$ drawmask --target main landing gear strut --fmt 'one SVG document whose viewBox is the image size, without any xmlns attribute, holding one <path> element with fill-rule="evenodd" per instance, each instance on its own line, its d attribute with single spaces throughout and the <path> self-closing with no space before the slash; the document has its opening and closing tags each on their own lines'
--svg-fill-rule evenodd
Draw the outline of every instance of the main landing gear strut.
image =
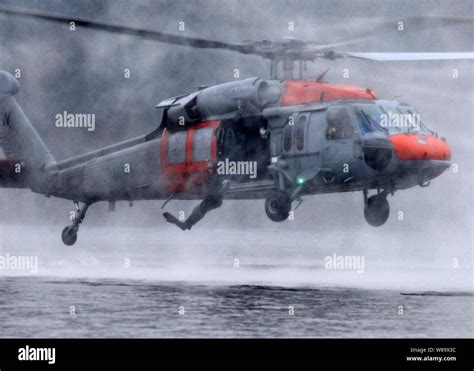
<svg viewBox="0 0 474 371">
<path fill-rule="evenodd" d="M 375 195 L 368 197 L 368 190 L 363 190 L 364 200 L 364 216 L 367 222 L 372 226 L 380 226 L 384 224 L 387 220 L 389 216 L 390 212 L 390 208 L 387 199 L 388 194 L 392 192 L 386 190 L 379 192 Z"/>
<path fill-rule="evenodd" d="M 77 239 L 77 234 L 79 227 L 82 222 L 91 203 L 85 203 L 82 208 L 79 208 L 79 205 L 76 201 L 75 204 L 78 214 L 74 219 L 72 225 L 65 227 L 62 232 L 62 240 L 65 245 L 70 246 L 74 245 Z"/>
</svg>

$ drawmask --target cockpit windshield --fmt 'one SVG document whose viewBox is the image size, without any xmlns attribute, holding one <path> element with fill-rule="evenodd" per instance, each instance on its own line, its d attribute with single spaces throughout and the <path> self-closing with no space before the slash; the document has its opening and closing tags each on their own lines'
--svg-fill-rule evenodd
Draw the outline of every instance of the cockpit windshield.
<svg viewBox="0 0 474 371">
<path fill-rule="evenodd" d="M 432 135 L 433 133 L 421 120 L 420 115 L 415 108 L 407 105 L 399 104 L 398 102 L 384 101 L 380 101 L 375 104 L 362 104 L 354 106 L 356 116 L 361 133 L 365 135 L 370 132 L 379 131 L 384 131 L 391 134 L 400 133 L 419 133 Z"/>
<path fill-rule="evenodd" d="M 395 102 L 390 102 L 381 102 L 380 104 L 385 113 L 385 124 L 390 133 L 395 133 L 399 132 L 406 133 L 413 133 L 432 134 L 435 132 L 432 131 L 422 122 L 421 117 L 414 107 L 413 107 Z"/>
<path fill-rule="evenodd" d="M 372 105 L 366 104 L 368 105 L 357 105 L 354 107 L 358 125 L 363 136 L 371 132 L 378 131 L 384 131 L 384 128 L 380 125 L 381 118 L 384 112 L 378 105 L 370 104 Z"/>
</svg>

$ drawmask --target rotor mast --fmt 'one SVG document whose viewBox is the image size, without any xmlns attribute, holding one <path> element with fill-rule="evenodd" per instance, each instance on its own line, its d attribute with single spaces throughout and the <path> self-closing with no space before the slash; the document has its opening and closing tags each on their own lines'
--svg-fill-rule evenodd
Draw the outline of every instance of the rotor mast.
<svg viewBox="0 0 474 371">
<path fill-rule="evenodd" d="M 286 58 L 282 60 L 283 74 L 283 79 L 288 79 L 290 80 L 294 78 L 294 74 L 295 64 L 296 60 L 292 57 L 291 56 L 287 56 Z"/>
<path fill-rule="evenodd" d="M 295 74 L 297 70 L 297 77 L 299 80 L 303 79 L 303 71 L 305 67 L 306 60 L 299 58 L 296 56 L 291 54 L 287 54 L 282 57 L 271 59 L 270 72 L 270 79 L 276 79 L 291 80 L 295 79 Z M 281 62 L 283 74 L 280 78 L 278 75 L 278 67 Z"/>
</svg>

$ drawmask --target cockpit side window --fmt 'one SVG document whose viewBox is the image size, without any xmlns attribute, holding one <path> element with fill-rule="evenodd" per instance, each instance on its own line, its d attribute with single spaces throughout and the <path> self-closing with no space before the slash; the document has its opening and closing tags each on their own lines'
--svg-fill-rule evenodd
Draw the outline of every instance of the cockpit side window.
<svg viewBox="0 0 474 371">
<path fill-rule="evenodd" d="M 326 140 L 341 140 L 353 138 L 354 134 L 354 129 L 349 111 L 346 107 L 333 107 L 328 110 L 327 115 L 327 121 Z"/>
</svg>

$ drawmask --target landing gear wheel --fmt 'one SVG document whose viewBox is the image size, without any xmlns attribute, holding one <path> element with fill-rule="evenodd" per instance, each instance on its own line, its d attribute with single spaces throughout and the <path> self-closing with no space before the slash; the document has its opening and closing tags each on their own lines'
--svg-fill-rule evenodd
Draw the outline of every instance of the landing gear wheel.
<svg viewBox="0 0 474 371">
<path fill-rule="evenodd" d="M 75 202 L 76 208 L 79 213 L 77 217 L 71 225 L 64 228 L 62 232 L 62 240 L 64 244 L 68 246 L 72 246 L 76 242 L 78 230 L 80 225 L 83 221 L 87 211 L 92 202 L 84 203 L 83 207 L 79 209 L 79 203 Z"/>
<path fill-rule="evenodd" d="M 65 227 L 62 232 L 62 240 L 65 245 L 70 246 L 74 245 L 77 239 L 77 231 L 74 227 L 70 226 L 66 227 Z"/>
<path fill-rule="evenodd" d="M 280 192 L 275 192 L 268 196 L 265 201 L 265 210 L 267 215 L 272 221 L 277 222 L 281 222 L 287 219 L 291 210 L 291 202 L 290 198 L 286 193 L 279 191 Z"/>
<path fill-rule="evenodd" d="M 369 197 L 366 204 L 364 208 L 364 215 L 367 222 L 372 226 L 380 226 L 384 224 L 387 220 L 389 216 L 390 210 L 389 203 L 384 195 L 374 195 Z"/>
</svg>

